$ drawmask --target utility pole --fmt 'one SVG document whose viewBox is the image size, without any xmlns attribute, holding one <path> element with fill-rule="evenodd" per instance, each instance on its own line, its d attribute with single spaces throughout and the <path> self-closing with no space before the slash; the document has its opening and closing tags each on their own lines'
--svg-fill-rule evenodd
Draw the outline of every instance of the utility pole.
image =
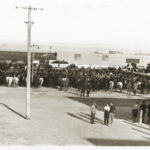
<svg viewBox="0 0 150 150">
<path fill-rule="evenodd" d="M 49 50 L 50 53 L 48 59 L 48 66 L 50 62 L 51 63 L 50 59 L 51 59 L 52 56 L 51 51 L 51 44 L 49 48 L 50 52 Z"/>
<path fill-rule="evenodd" d="M 143 53 L 142 55 L 142 67 L 143 65 Z"/>
<path fill-rule="evenodd" d="M 33 81 L 34 71 L 34 56 L 35 48 L 40 49 L 39 45 L 33 45 L 35 44 L 31 45 L 32 48 L 33 46 L 32 55 L 32 74 L 31 81 L 33 85 Z"/>
<path fill-rule="evenodd" d="M 28 21 L 24 23 L 28 24 L 27 25 L 27 54 L 28 52 L 27 57 L 27 92 L 26 107 L 26 119 L 30 119 L 30 85 L 31 69 L 31 53 L 30 49 L 31 43 L 31 27 L 33 23 L 32 21 L 31 23 L 31 12 L 37 10 L 44 10 L 41 8 L 36 8 L 29 6 L 27 7 L 16 7 L 16 9 L 20 8 L 22 9 L 26 9 L 28 12 Z"/>
<path fill-rule="evenodd" d="M 51 52 L 51 44 L 50 46 L 50 54 Z"/>
<path fill-rule="evenodd" d="M 46 52 L 46 66 L 48 62 L 48 52 Z"/>
</svg>

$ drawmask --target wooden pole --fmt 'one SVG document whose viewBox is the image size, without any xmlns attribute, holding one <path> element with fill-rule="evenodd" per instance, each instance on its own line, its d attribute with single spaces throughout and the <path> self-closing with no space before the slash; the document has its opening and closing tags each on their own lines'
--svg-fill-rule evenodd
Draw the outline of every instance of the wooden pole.
<svg viewBox="0 0 150 150">
<path fill-rule="evenodd" d="M 28 11 L 28 21 L 24 23 L 27 23 L 27 91 L 26 96 L 27 94 L 26 105 L 26 119 L 30 119 L 30 84 L 31 82 L 30 83 L 31 77 L 31 50 L 30 52 L 31 46 L 31 27 L 33 23 L 32 21 L 31 23 L 31 17 L 30 19 L 31 13 L 31 11 L 34 10 L 34 11 L 37 10 L 43 10 L 43 8 L 33 8 L 30 6 L 28 7 L 16 7 L 16 9 L 20 8 L 23 9 L 27 9 Z"/>
<path fill-rule="evenodd" d="M 31 9 L 29 8 L 31 8 L 29 5 L 28 12 L 28 17 L 27 32 L 27 93 L 26 108 L 26 118 L 29 119 L 30 119 L 30 82 L 31 68 L 31 53 L 30 49 L 31 41 L 31 22 L 30 18 L 31 19 L 30 17 L 31 13 Z"/>
<path fill-rule="evenodd" d="M 33 46 L 32 59 L 32 84 L 33 86 L 33 82 L 34 70 L 34 44 Z"/>
</svg>

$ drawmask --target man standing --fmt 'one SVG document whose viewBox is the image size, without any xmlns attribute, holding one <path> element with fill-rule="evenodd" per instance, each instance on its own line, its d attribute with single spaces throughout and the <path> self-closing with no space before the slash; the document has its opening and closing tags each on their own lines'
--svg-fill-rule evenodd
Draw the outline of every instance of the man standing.
<svg viewBox="0 0 150 150">
<path fill-rule="evenodd" d="M 110 104 L 110 111 L 109 112 L 110 124 L 113 124 L 114 114 L 116 110 L 114 105 L 111 103 Z"/>
<path fill-rule="evenodd" d="M 83 97 L 81 96 L 85 97 L 85 93 L 86 85 L 85 77 L 82 77 L 81 80 L 80 84 L 81 84 L 80 88 L 81 86 L 81 92 L 80 96 Z"/>
<path fill-rule="evenodd" d="M 90 91 L 91 87 L 90 80 L 91 79 L 87 78 L 86 86 L 87 96 L 89 98 Z"/>
<path fill-rule="evenodd" d="M 109 115 L 110 107 L 107 103 L 104 107 L 104 124 L 108 126 L 109 124 Z"/>
<path fill-rule="evenodd" d="M 139 122 L 139 118 L 138 120 L 139 114 L 138 116 L 140 107 L 138 101 L 137 103 L 133 105 L 132 110 L 132 115 L 134 124 L 135 122 Z"/>
<path fill-rule="evenodd" d="M 142 111 L 142 123 L 144 123 L 144 120 L 146 111 L 147 105 L 146 106 L 145 102 L 144 100 L 140 107 Z"/>
<path fill-rule="evenodd" d="M 96 113 L 96 103 L 94 101 L 93 103 L 90 107 L 91 117 L 91 124 L 92 124 L 96 123 L 94 122 Z"/>
</svg>

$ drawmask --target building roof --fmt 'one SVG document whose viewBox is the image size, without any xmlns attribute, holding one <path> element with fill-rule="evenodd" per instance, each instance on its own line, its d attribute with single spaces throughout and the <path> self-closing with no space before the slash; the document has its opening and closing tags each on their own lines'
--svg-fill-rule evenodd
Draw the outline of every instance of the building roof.
<svg viewBox="0 0 150 150">
<path fill-rule="evenodd" d="M 27 61 L 27 52 L 10 51 L 0 51 L 0 60 L 5 60 L 20 61 Z M 35 52 L 34 54 L 34 58 L 38 60 L 45 60 L 47 58 L 49 60 L 56 60 L 56 53 L 47 53 Z M 32 56 L 32 53 L 31 54 Z"/>
</svg>

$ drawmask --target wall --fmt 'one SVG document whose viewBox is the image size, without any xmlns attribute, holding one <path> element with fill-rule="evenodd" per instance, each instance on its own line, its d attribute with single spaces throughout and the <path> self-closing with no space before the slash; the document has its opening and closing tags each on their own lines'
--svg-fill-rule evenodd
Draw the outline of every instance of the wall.
<svg viewBox="0 0 150 150">
<path fill-rule="evenodd" d="M 123 55 L 119 54 L 109 54 L 105 53 L 107 54 L 93 53 L 82 53 L 66 52 L 58 52 L 57 55 L 57 60 L 65 60 L 69 62 L 70 63 L 72 63 L 80 65 L 97 65 L 108 66 L 113 65 L 111 66 L 117 65 L 118 65 L 118 64 L 122 66 L 125 62 L 125 59 Z M 81 58 L 77 59 L 74 58 L 74 54 L 81 54 Z"/>
<path fill-rule="evenodd" d="M 83 53 L 67 52 L 58 52 L 57 55 L 57 60 L 65 60 L 69 62 L 70 63 L 72 63 L 80 65 L 94 65 L 111 66 L 122 66 L 126 64 L 127 64 L 126 61 L 127 57 L 129 59 L 139 59 L 139 65 L 146 65 L 149 61 L 150 63 L 150 56 L 143 56 L 143 60 L 141 55 L 127 54 L 109 54 L 105 53 L 107 54 L 93 53 Z M 75 60 L 74 55 L 75 54 L 81 54 L 81 59 Z M 103 59 L 106 58 L 105 60 Z M 108 55 L 108 59 L 107 57 Z M 103 56 L 104 55 L 106 56 Z"/>
</svg>

